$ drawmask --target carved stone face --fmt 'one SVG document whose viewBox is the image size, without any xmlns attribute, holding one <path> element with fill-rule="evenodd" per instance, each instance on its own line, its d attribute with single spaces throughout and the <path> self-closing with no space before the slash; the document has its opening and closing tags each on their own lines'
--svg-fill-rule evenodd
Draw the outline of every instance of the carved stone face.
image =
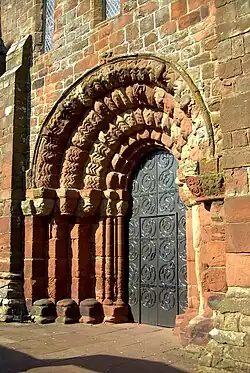
<svg viewBox="0 0 250 373">
<path fill-rule="evenodd" d="M 181 96 L 182 93 L 185 89 L 185 85 L 182 78 L 180 76 L 178 79 L 174 81 L 173 86 L 174 92 L 174 96 L 182 97 Z"/>
</svg>

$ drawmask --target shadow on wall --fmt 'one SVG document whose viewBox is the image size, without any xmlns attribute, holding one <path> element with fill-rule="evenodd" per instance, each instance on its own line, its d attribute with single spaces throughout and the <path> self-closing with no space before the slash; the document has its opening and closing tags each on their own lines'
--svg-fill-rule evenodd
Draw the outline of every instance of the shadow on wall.
<svg viewBox="0 0 250 373">
<path fill-rule="evenodd" d="M 150 373 L 185 373 L 185 371 L 169 366 L 163 363 L 137 359 L 133 359 L 108 355 L 81 356 L 67 359 L 37 359 L 31 356 L 21 352 L 1 346 L 0 347 L 0 373 L 17 373 L 26 372 L 32 369 L 46 367 L 56 367 L 75 366 L 98 373 L 103 373 L 107 372 L 112 373 L 135 373 L 141 372 Z M 53 368 L 51 371 L 56 372 Z M 45 372 L 48 372 L 47 368 Z M 70 370 L 66 371 L 70 373 Z"/>
</svg>

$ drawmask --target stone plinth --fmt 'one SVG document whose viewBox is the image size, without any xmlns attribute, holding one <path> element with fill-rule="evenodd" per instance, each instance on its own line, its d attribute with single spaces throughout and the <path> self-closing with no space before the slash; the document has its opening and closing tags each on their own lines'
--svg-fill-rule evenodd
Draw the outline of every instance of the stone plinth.
<svg viewBox="0 0 250 373">
<path fill-rule="evenodd" d="M 105 322 L 114 323 L 123 323 L 128 322 L 128 312 L 129 314 L 128 306 L 124 304 L 122 305 L 118 305 L 114 304 L 112 305 L 103 305 L 104 315 L 105 315 L 104 320 Z"/>
<path fill-rule="evenodd" d="M 62 323 L 65 324 L 69 324 L 78 323 L 80 316 L 79 307 L 75 301 L 71 299 L 64 299 L 59 301 L 58 301 L 56 306 L 57 316 L 56 322 Z"/>
<path fill-rule="evenodd" d="M 81 316 L 80 321 L 81 323 L 92 324 L 97 324 L 102 323 L 104 319 L 103 308 L 101 304 L 95 299 L 89 298 L 91 299 L 86 299 L 81 302 L 80 305 L 80 312 Z"/>
<path fill-rule="evenodd" d="M 31 308 L 30 312 L 31 318 L 35 323 L 44 324 L 51 323 L 55 321 L 57 315 L 56 313 L 56 309 L 55 305 L 51 300 L 47 299 L 42 299 L 34 302 L 32 307 Z"/>
</svg>

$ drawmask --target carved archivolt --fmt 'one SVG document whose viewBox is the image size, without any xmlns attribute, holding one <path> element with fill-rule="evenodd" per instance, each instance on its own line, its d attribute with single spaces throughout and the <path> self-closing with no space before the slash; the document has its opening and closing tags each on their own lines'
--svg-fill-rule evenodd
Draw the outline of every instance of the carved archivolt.
<svg viewBox="0 0 250 373">
<path fill-rule="evenodd" d="M 132 138 L 137 142 L 136 134 L 148 132 L 150 141 L 161 145 L 172 151 L 180 163 L 180 167 L 186 168 L 190 162 L 196 162 L 201 157 L 211 157 L 215 153 L 214 145 L 213 132 L 209 116 L 205 106 L 196 88 L 186 73 L 178 66 L 169 61 L 149 55 L 134 56 L 115 58 L 92 71 L 76 82 L 73 86 L 56 105 L 48 117 L 41 131 L 35 154 L 32 171 L 32 183 L 33 187 L 89 189 L 107 189 L 106 180 L 107 174 L 113 171 L 112 164 L 118 156 L 121 146 L 126 147 Z"/>
</svg>

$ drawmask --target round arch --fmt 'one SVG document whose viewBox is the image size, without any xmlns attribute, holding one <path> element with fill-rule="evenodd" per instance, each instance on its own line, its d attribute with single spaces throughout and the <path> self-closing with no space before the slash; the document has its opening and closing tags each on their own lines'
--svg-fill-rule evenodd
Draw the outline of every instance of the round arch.
<svg viewBox="0 0 250 373">
<path fill-rule="evenodd" d="M 128 56 L 116 57 L 86 73 L 71 86 L 58 101 L 50 112 L 43 125 L 38 139 L 33 160 L 31 176 L 31 184 L 33 188 L 44 187 L 56 189 L 62 187 L 80 189 L 93 187 L 97 189 L 105 189 L 105 173 L 111 171 L 105 167 L 114 155 L 119 144 L 132 134 L 148 129 L 152 135 L 169 145 L 171 142 L 171 151 L 180 162 L 180 166 L 185 165 L 190 161 L 196 161 L 200 158 L 213 156 L 215 152 L 215 144 L 212 125 L 207 108 L 197 88 L 189 76 L 177 63 L 165 58 L 148 54 L 137 54 Z"/>
<path fill-rule="evenodd" d="M 73 260 L 79 268 L 82 264 L 86 266 L 91 259 L 90 253 L 94 242 L 94 286 L 89 286 L 84 282 L 88 276 L 82 278 L 76 277 L 71 282 L 77 284 L 74 291 L 67 295 L 79 301 L 91 295 L 97 298 L 104 306 L 124 307 L 124 219 L 128 205 L 128 184 L 132 173 L 142 157 L 150 151 L 156 149 L 164 149 L 173 155 L 178 162 L 179 172 L 183 182 L 186 176 L 196 175 L 199 160 L 213 158 L 216 152 L 213 129 L 209 113 L 199 91 L 187 73 L 176 63 L 166 58 L 149 54 L 137 54 L 112 58 L 86 73 L 71 86 L 57 102 L 47 117 L 41 129 L 37 142 L 28 183 L 31 187 L 23 204 L 24 215 L 51 216 L 56 216 L 54 227 L 50 228 L 52 235 L 47 246 L 54 253 L 54 245 L 67 245 L 68 239 L 65 234 L 70 234 L 72 240 L 77 246 Z M 68 282 L 64 279 L 63 285 L 59 290 L 51 285 L 52 293 L 48 292 L 51 297 L 58 300 L 59 296 L 65 297 Z M 68 229 L 67 215 L 74 216 L 78 231 Z M 116 309 L 113 307 L 111 311 L 106 309 L 104 313 L 107 318 L 115 318 Z M 82 294 L 80 289 L 86 289 L 95 288 L 95 294 Z M 35 286 L 32 282 L 29 298 L 34 299 Z M 54 265 L 59 267 L 61 259 L 67 262 L 66 258 L 55 258 Z M 90 243 L 89 236 L 94 225 L 98 225 Z M 196 180 L 190 179 L 191 186 L 197 192 Z M 48 229 L 49 220 L 43 219 L 44 229 Z M 47 284 L 57 283 L 56 278 L 52 277 Z M 204 192 L 198 184 L 199 196 Z M 83 272 L 89 274 L 89 268 L 84 268 Z M 80 255 L 85 255 L 80 264 Z M 64 218 L 63 225 L 60 218 Z M 115 294 L 114 287 L 118 290 Z M 84 245 L 85 251 L 81 250 Z"/>
</svg>

